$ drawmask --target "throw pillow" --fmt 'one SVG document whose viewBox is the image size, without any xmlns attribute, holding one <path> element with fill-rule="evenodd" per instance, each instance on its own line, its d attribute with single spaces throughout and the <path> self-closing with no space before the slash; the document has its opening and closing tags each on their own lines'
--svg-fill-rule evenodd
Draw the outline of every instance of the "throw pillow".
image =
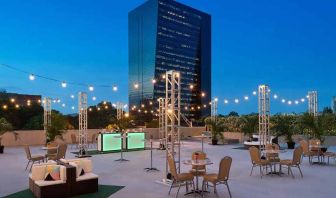
<svg viewBox="0 0 336 198">
<path fill-rule="evenodd" d="M 76 169 L 77 177 L 81 176 L 85 174 L 84 167 L 83 168 L 84 165 L 82 161 L 74 161 L 74 164 L 76 164 Z"/>
<path fill-rule="evenodd" d="M 45 181 L 53 181 L 60 180 L 60 166 L 56 165 L 47 165 L 46 168 Z"/>
</svg>

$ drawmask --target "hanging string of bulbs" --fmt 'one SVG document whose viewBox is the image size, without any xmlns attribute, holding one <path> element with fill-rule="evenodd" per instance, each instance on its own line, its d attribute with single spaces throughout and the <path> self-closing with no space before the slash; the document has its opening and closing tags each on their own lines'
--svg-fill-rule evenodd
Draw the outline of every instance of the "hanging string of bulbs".
<svg viewBox="0 0 336 198">
<path fill-rule="evenodd" d="M 46 76 L 35 74 L 18 68 L 7 64 L 0 64 L 2 66 L 9 69 L 22 73 L 27 74 L 30 81 L 33 81 L 39 78 L 55 82 L 60 83 L 61 88 L 66 88 L 70 85 L 80 86 L 83 87 L 87 87 L 90 92 L 94 92 L 95 87 L 107 88 L 111 88 L 114 92 L 118 91 L 118 87 L 116 84 L 112 85 L 97 85 L 73 82 L 62 80 L 57 79 Z M 291 105 L 298 105 L 301 103 L 305 103 L 307 96 L 292 100 L 293 99 L 287 99 L 282 96 L 280 100 L 280 95 L 274 93 L 272 99 L 279 101 L 284 104 Z M 250 100 L 250 95 L 245 95 L 242 97 L 235 97 L 234 99 L 230 100 L 226 98 L 223 99 L 223 104 L 225 105 L 234 104 L 238 104 L 242 101 L 246 102 Z M 145 104 L 141 104 L 140 107 L 134 106 L 130 107 L 130 110 L 140 112 L 156 114 L 158 109 L 145 110 L 146 107 Z M 193 111 L 202 109 L 203 108 L 207 108 L 213 103 L 210 100 L 209 103 L 200 105 L 192 106 L 185 106 L 184 109 Z M 135 90 L 140 88 L 140 83 L 136 82 L 132 84 Z M 61 98 L 57 98 L 52 100 L 54 104 L 55 103 L 61 103 Z M 188 86 L 191 90 L 195 88 L 195 85 L 191 84 Z M 158 79 L 152 79 L 152 83 L 155 84 L 158 82 Z M 201 91 L 201 97 L 205 97 L 206 93 L 203 91 Z M 253 91 L 251 96 L 257 96 L 257 91 Z M 7 109 L 8 105 L 6 104 L 2 104 L 3 109 Z M 104 102 L 104 109 L 109 109 L 108 105 Z M 92 101 L 96 101 L 97 97 L 92 95 Z M 61 105 L 62 108 L 66 108 L 67 106 L 64 102 Z M 149 101 L 148 106 L 152 106 L 154 101 Z M 73 99 L 75 98 L 75 95 L 71 93 L 70 98 Z M 95 110 L 100 111 L 101 107 L 96 106 Z M 76 110 L 75 106 L 69 106 L 72 110 Z M 219 97 L 214 97 L 213 100 L 219 101 Z M 27 106 L 31 106 L 31 101 L 27 102 Z M 14 107 L 18 108 L 20 107 L 17 103 Z M 88 111 L 94 111 L 91 106 Z M 162 75 L 162 79 L 165 79 L 165 75 Z M 36 102 L 41 103 L 41 100 Z M 128 107 L 124 107 L 125 109 Z"/>
</svg>

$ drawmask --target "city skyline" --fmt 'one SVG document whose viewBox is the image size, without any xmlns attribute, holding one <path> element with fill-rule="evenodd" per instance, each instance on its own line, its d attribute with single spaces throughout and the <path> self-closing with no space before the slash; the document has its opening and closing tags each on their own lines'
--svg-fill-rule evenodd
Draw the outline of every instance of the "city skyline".
<svg viewBox="0 0 336 198">
<path fill-rule="evenodd" d="M 330 107 L 330 101 L 336 91 L 332 81 L 335 70 L 335 50 L 336 38 L 335 17 L 331 8 L 336 4 L 331 1 L 324 4 L 316 4 L 312 1 L 301 2 L 279 2 L 275 3 L 267 2 L 214 2 L 210 3 L 202 1 L 179 0 L 179 2 L 211 14 L 213 22 L 212 29 L 212 95 L 219 98 L 219 113 L 225 114 L 231 111 L 242 113 L 257 112 L 257 99 L 252 94 L 259 84 L 269 84 L 273 94 L 278 94 L 278 99 L 271 102 L 271 112 L 303 112 L 307 110 L 307 103 L 296 105 L 286 105 L 281 103 L 282 96 L 293 101 L 306 96 L 307 92 L 311 90 L 317 90 L 319 95 L 319 110 L 326 106 Z M 90 105 L 103 100 L 127 102 L 128 57 L 127 14 L 130 10 L 146 1 L 135 0 L 127 3 L 118 2 L 118 8 L 113 12 L 109 12 L 115 3 L 104 1 L 97 3 L 86 1 L 78 5 L 74 2 L 44 2 L 36 5 L 26 2 L 14 1 L 1 3 L 0 10 L 0 17 L 8 19 L 0 21 L 0 63 L 11 65 L 29 72 L 62 80 L 90 84 L 95 86 L 94 94 L 89 92 Z M 54 106 L 66 113 L 73 113 L 69 106 L 77 106 L 77 99 L 71 99 L 70 95 L 77 95 L 78 91 L 88 91 L 87 87 L 69 86 L 65 90 L 57 83 L 41 79 L 37 77 L 35 81 L 29 81 L 28 76 L 0 66 L 0 87 L 12 92 L 27 94 L 40 94 L 47 96 L 64 98 L 67 108 L 63 109 L 60 105 Z M 250 97 L 248 102 L 240 101 L 239 105 L 233 103 L 234 99 L 239 97 L 241 101 L 246 94 Z M 113 92 L 112 85 L 118 85 L 118 92 Z M 229 99 L 231 104 L 224 105 L 224 99 Z M 95 101 L 90 100 L 94 95 L 98 99 Z M 99 85 L 109 85 L 112 87 L 99 87 Z"/>
</svg>

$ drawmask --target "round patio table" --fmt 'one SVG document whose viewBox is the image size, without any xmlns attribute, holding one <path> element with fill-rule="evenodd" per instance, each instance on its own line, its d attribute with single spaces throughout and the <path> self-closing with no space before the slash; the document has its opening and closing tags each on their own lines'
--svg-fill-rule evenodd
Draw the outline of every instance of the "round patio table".
<svg viewBox="0 0 336 198">
<path fill-rule="evenodd" d="M 276 170 L 276 166 L 278 163 L 280 167 L 280 160 L 281 159 L 276 159 L 275 156 L 274 157 L 270 157 L 270 159 L 268 160 L 270 163 L 272 167 L 273 165 L 274 170 L 271 170 L 271 172 L 268 172 L 268 175 L 276 175 L 281 176 L 283 173 L 282 174 L 281 170 L 279 166 L 279 171 Z M 273 150 L 264 150 L 263 153 L 265 154 L 276 155 L 277 153 L 278 157 L 280 152 L 281 154 L 281 151 L 276 149 L 271 149 Z"/>
<path fill-rule="evenodd" d="M 184 159 L 183 164 L 187 165 L 196 166 L 204 166 L 214 164 L 208 159 L 204 159 L 206 160 L 185 160 Z M 199 179 L 198 173 L 198 169 L 194 169 L 196 170 L 196 186 L 195 190 L 193 190 L 190 192 L 186 193 L 186 195 L 196 193 L 202 195 L 203 192 L 207 192 L 209 191 L 204 191 L 199 189 L 198 182 L 199 184 L 198 177 Z"/>
<path fill-rule="evenodd" d="M 327 147 L 323 145 L 317 144 L 319 145 L 310 145 L 309 148 L 310 151 L 314 151 L 313 150 L 317 152 L 318 154 L 318 161 L 316 162 L 311 163 L 313 164 L 324 165 L 328 164 L 324 161 L 323 153 L 325 153 L 321 150 L 325 149 L 326 152 L 327 148 Z"/>
</svg>

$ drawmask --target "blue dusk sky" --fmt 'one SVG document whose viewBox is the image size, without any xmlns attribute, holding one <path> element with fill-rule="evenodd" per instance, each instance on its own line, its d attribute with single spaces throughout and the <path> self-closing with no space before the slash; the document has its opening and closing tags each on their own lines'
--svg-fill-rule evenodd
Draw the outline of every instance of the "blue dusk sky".
<svg viewBox="0 0 336 198">
<path fill-rule="evenodd" d="M 269 84 L 272 94 L 278 94 L 278 100 L 271 100 L 271 113 L 284 112 L 302 112 L 307 110 L 307 102 L 295 105 L 281 104 L 281 98 L 294 101 L 306 96 L 309 90 L 317 90 L 319 97 L 319 110 L 326 106 L 330 106 L 332 96 L 336 95 L 336 86 L 335 82 L 336 72 L 336 1 L 330 0 L 321 1 L 311 0 L 238 0 L 234 1 L 218 0 L 177 0 L 180 2 L 208 13 L 212 16 L 212 95 L 219 98 L 219 113 L 225 114 L 232 110 L 243 114 L 257 111 L 257 97 L 251 95 L 259 84 Z M 0 5 L 0 64 L 7 64 L 32 73 L 70 82 L 90 84 L 95 85 L 95 91 L 89 93 L 89 101 L 90 105 L 102 100 L 128 102 L 128 12 L 145 1 L 141 0 L 116 1 L 108 0 L 47 0 L 1 0 Z M 66 113 L 72 113 L 78 110 L 71 110 L 71 106 L 77 107 L 77 98 L 71 100 L 70 95 L 82 91 L 88 91 L 87 87 L 71 85 L 64 89 L 58 83 L 38 78 L 34 81 L 29 81 L 28 75 L 0 66 L 0 88 L 12 92 L 43 95 L 61 99 L 67 105 L 63 109 L 59 103 L 52 107 Z M 118 85 L 118 92 L 112 91 L 112 85 Z M 246 94 L 250 97 L 248 101 L 241 100 Z M 234 104 L 235 97 L 240 99 L 239 104 Z M 92 96 L 97 96 L 97 101 L 91 101 Z M 229 99 L 229 104 L 224 105 L 224 99 Z M 111 87 L 98 87 L 98 85 L 110 85 Z"/>
</svg>

